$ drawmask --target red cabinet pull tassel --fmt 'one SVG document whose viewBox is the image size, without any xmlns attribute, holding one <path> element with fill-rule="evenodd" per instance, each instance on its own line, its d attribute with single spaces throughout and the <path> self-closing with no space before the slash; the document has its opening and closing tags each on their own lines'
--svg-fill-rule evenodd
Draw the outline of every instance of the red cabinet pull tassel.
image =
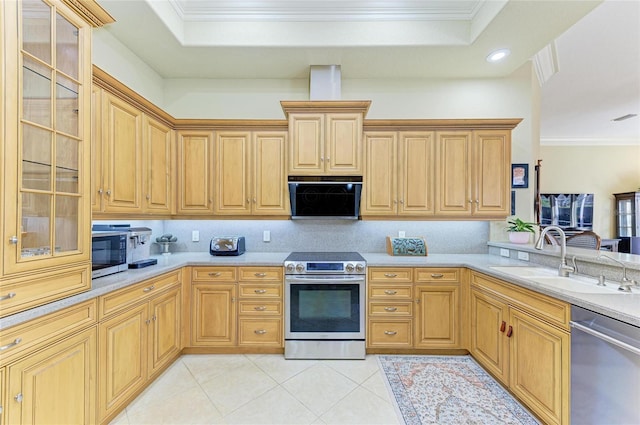
<svg viewBox="0 0 640 425">
<path fill-rule="evenodd" d="M 500 332 L 503 332 L 504 334 L 506 327 L 506 322 L 504 321 L 502 321 L 500 328 Z"/>
</svg>

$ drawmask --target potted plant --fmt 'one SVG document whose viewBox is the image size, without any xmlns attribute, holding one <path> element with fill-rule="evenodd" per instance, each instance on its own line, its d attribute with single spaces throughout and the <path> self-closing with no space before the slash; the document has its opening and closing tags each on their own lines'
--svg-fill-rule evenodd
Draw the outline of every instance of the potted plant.
<svg viewBox="0 0 640 425">
<path fill-rule="evenodd" d="M 535 223 L 526 222 L 518 218 L 515 218 L 508 221 L 509 226 L 507 230 L 509 234 L 509 238 L 510 242 L 515 243 L 525 244 L 529 242 L 529 233 L 535 233 Z"/>
</svg>

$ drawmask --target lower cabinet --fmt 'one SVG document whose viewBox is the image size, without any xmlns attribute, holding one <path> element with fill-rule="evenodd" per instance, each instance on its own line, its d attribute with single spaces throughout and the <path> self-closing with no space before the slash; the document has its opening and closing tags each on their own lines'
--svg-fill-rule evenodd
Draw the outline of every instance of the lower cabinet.
<svg viewBox="0 0 640 425">
<path fill-rule="evenodd" d="M 371 268 L 369 270 L 368 283 L 368 307 L 367 346 L 372 349 L 378 348 L 433 349 L 462 349 L 461 332 L 461 270 L 456 268 Z"/>
<path fill-rule="evenodd" d="M 569 424 L 569 389 L 570 335 L 568 326 L 570 306 L 565 303 L 474 272 L 471 276 L 470 312 L 471 338 L 469 350 L 476 360 L 506 386 L 537 415 L 547 424 Z"/>
<path fill-rule="evenodd" d="M 100 300 L 101 314 L 106 310 L 113 313 L 99 322 L 99 369 L 98 412 L 99 422 L 105 422 L 119 412 L 151 379 L 180 354 L 181 348 L 181 272 L 172 272 L 159 277 L 103 296 Z"/>
<path fill-rule="evenodd" d="M 0 360 L 0 418 L 3 423 L 18 424 L 90 424 L 96 422 L 96 393 L 97 355 L 96 306 L 95 300 L 91 300 L 2 331 L 0 335 L 0 346 L 2 353 Z"/>
<path fill-rule="evenodd" d="M 192 286 L 191 347 L 258 347 L 279 349 L 283 347 L 283 323 L 282 319 L 283 309 L 282 295 L 283 287 L 283 267 L 193 267 L 191 273 Z"/>
</svg>

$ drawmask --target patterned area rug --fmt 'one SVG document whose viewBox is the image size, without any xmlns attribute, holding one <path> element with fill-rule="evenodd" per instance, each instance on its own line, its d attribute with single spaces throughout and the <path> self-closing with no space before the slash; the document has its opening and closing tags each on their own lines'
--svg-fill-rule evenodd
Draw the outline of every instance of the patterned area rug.
<svg viewBox="0 0 640 425">
<path fill-rule="evenodd" d="M 387 356 L 379 355 L 378 359 L 398 408 L 400 414 L 406 425 L 447 424 L 513 424 L 532 425 L 540 423 L 529 413 L 469 356 Z"/>
</svg>

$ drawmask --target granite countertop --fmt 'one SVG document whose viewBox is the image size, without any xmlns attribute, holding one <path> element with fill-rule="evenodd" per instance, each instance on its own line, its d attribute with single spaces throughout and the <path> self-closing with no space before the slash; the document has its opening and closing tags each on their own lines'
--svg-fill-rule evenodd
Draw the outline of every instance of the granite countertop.
<svg viewBox="0 0 640 425">
<path fill-rule="evenodd" d="M 524 278 L 517 278 L 490 268 L 494 266 L 523 266 L 542 267 L 535 264 L 489 254 L 434 254 L 424 257 L 407 257 L 391 256 L 385 253 L 360 253 L 366 260 L 368 266 L 387 267 L 465 267 L 515 284 L 600 313 L 640 327 L 640 293 L 628 294 L 597 294 L 569 292 L 547 285 L 543 285 Z M 4 329 L 61 309 L 186 266 L 282 266 L 289 252 L 275 252 L 271 253 L 247 252 L 240 256 L 212 256 L 207 252 L 188 252 L 154 256 L 159 264 L 141 269 L 132 270 L 92 280 L 92 289 L 83 293 L 0 319 L 0 329 Z"/>
</svg>

